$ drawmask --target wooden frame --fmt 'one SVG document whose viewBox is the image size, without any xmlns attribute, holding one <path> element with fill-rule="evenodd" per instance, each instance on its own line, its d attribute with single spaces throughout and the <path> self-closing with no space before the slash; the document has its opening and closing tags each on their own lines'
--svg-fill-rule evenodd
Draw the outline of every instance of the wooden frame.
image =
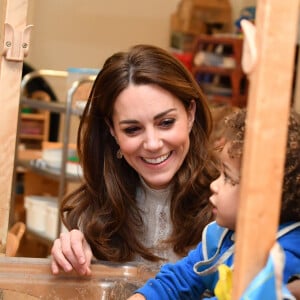
<svg viewBox="0 0 300 300">
<path fill-rule="evenodd" d="M 0 164 L 1 168 L 0 183 L 0 209 L 1 213 L 0 224 L 0 253 L 4 254 L 8 227 L 13 176 L 14 157 L 16 141 L 17 124 L 19 108 L 19 98 L 21 77 L 23 58 L 28 48 L 28 43 L 24 33 L 26 30 L 27 0 L 3 0 L 1 3 L 1 21 L 5 24 L 0 24 L 4 31 L 1 35 L 3 38 L 1 42 L 0 49 L 2 55 L 0 65 L 0 88 L 1 92 L 0 103 L 1 108 L 0 129 Z"/>
<path fill-rule="evenodd" d="M 257 64 L 251 76 L 248 112 L 248 128 L 246 134 L 242 189 L 240 211 L 238 222 L 234 279 L 234 289 L 233 298 L 238 299 L 247 285 L 264 264 L 270 249 L 275 240 L 280 204 L 281 182 L 283 174 L 283 166 L 286 135 L 286 129 L 291 91 L 291 85 L 299 1 L 293 0 L 287 2 L 280 0 L 258 0 L 257 17 L 257 31 L 256 42 L 258 53 L 258 59 Z M 1 57 L 0 82 L 1 97 L 0 140 L 0 208 L 1 214 L 0 223 L 1 253 L 5 254 L 5 244 L 8 225 L 9 211 L 14 161 L 14 154 L 17 126 L 16 122 L 18 113 L 22 60 L 13 57 L 7 53 Z M 66 279 L 66 277 L 55 277 L 50 274 L 49 260 L 0 258 L 0 288 L 18 291 L 20 280 L 26 282 L 26 278 L 46 280 L 40 282 L 44 288 L 54 287 L 51 283 Z M 5 14 L 1 21 L 1 28 L 4 22 L 11 24 L 15 32 L 25 32 L 27 5 L 27 0 L 2 0 L 0 8 Z M 27 286 L 22 284 L 22 291 L 27 292 L 33 290 L 37 283 L 33 280 L 27 280 Z M 67 280 L 70 284 L 72 290 L 77 283 L 78 277 L 69 276 Z M 105 274 L 109 276 L 110 272 L 106 273 L 102 267 L 98 268 L 100 273 L 96 272 L 97 266 L 92 266 L 98 276 Z M 1 53 L 7 51 L 5 44 L 6 33 L 0 46 Z M 36 296 L 43 296 L 39 299 L 46 299 L 47 295 L 38 290 Z M 264 237 L 252 233 L 258 232 L 264 227 Z M 11 282 L 3 282 L 4 277 L 10 278 Z M 264 206 L 270 204 L 272 209 L 266 210 Z M 66 289 L 69 283 L 63 281 Z M 144 281 L 150 273 L 142 277 Z M 67 299 L 62 297 L 57 294 L 58 299 Z M 8 296 L 4 299 L 13 299 Z"/>
<path fill-rule="evenodd" d="M 248 284 L 265 264 L 271 248 L 275 242 L 275 238 L 278 226 L 281 198 L 281 191 L 285 153 L 288 117 L 291 103 L 291 91 L 298 20 L 299 0 L 291 0 L 287 3 L 281 0 L 260 0 L 257 7 L 256 26 L 256 45 L 258 57 L 252 73 L 250 73 L 250 87 L 247 111 L 247 123 L 243 164 L 241 190 L 241 202 L 239 208 L 235 261 L 233 299 L 239 299 Z"/>
</svg>

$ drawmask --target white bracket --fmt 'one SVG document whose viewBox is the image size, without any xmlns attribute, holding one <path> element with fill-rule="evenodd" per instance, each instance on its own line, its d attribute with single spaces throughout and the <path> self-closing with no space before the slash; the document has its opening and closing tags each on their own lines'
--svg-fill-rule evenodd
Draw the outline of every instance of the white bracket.
<svg viewBox="0 0 300 300">
<path fill-rule="evenodd" d="M 242 58 L 242 68 L 245 73 L 249 75 L 252 72 L 256 65 L 257 61 L 257 57 L 256 36 L 256 28 L 254 24 L 247 20 L 243 20 L 241 21 L 241 25 L 244 35 L 243 49 Z"/>
<path fill-rule="evenodd" d="M 23 31 L 19 31 L 14 28 L 11 24 L 5 22 L 4 27 L 4 47 L 3 56 L 7 59 L 5 60 L 14 61 L 23 61 L 24 57 L 28 55 L 30 40 L 30 35 L 33 25 L 29 25 L 25 27 Z"/>
</svg>

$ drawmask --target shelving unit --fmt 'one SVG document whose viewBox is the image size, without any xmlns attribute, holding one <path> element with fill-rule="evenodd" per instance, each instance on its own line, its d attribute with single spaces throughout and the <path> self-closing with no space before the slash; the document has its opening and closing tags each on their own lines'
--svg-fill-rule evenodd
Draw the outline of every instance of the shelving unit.
<svg viewBox="0 0 300 300">
<path fill-rule="evenodd" d="M 67 184 L 80 183 L 81 179 L 78 175 L 71 175 L 67 173 L 68 148 L 69 144 L 70 124 L 72 116 L 80 116 L 82 111 L 76 108 L 73 102 L 73 95 L 81 85 L 94 82 L 95 76 L 85 76 L 84 78 L 73 82 L 72 86 L 68 90 L 66 100 L 65 102 L 47 102 L 34 99 L 30 99 L 25 97 L 21 97 L 21 107 L 25 107 L 37 110 L 38 111 L 45 111 L 48 115 L 52 112 L 63 114 L 64 118 L 62 140 L 62 155 L 60 168 L 52 168 L 44 164 L 37 164 L 38 160 L 33 155 L 32 159 L 20 159 L 21 155 L 16 154 L 15 166 L 15 170 L 21 167 L 25 172 L 24 176 L 28 175 L 27 182 L 28 185 L 28 179 L 31 183 L 30 186 L 26 188 L 26 183 L 25 181 L 24 195 L 36 195 L 43 192 L 57 197 L 59 202 L 60 202 L 65 195 L 67 186 Z M 57 77 L 67 81 L 68 72 L 49 70 L 38 70 L 24 76 L 21 86 L 21 92 L 26 85 L 28 81 L 35 77 L 41 76 L 46 77 Z M 22 120 L 26 119 L 40 121 L 44 121 L 44 115 L 40 114 L 24 114 L 20 113 L 20 119 Z M 28 235 L 31 239 L 34 237 L 47 245 L 51 244 L 50 239 L 35 232 L 28 231 Z M 61 230 L 61 223 L 58 216 L 58 224 L 57 237 Z M 44 136 L 36 134 L 35 139 L 39 140 L 43 140 Z M 18 140 L 22 140 L 24 137 L 23 133 L 18 135 Z"/>
<path fill-rule="evenodd" d="M 241 37 L 230 35 L 225 35 L 220 34 L 216 35 L 198 35 L 193 52 L 193 61 L 192 72 L 198 82 L 203 89 L 209 100 L 213 103 L 224 103 L 240 107 L 245 107 L 247 100 L 248 83 L 246 75 L 243 72 L 241 66 L 241 58 L 243 41 Z"/>
<path fill-rule="evenodd" d="M 38 112 L 34 113 L 21 113 L 21 121 L 19 133 L 19 138 L 22 143 L 28 148 L 41 149 L 42 141 L 47 141 L 49 134 L 49 112 Z"/>
</svg>

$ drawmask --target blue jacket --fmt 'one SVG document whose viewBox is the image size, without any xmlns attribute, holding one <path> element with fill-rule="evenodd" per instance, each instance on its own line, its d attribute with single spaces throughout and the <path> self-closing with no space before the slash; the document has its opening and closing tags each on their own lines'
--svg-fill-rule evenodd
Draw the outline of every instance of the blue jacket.
<svg viewBox="0 0 300 300">
<path fill-rule="evenodd" d="M 218 279 L 217 266 L 222 263 L 230 267 L 233 267 L 234 232 L 225 228 L 218 226 L 216 222 L 211 222 L 205 229 L 203 233 L 202 240 L 194 250 L 190 251 L 188 255 L 174 264 L 169 263 L 164 265 L 154 279 L 148 280 L 146 284 L 135 292 L 145 295 L 147 300 L 156 300 L 161 299 L 166 300 L 183 299 L 199 299 L 205 290 L 213 292 Z M 300 249 L 299 245 L 300 237 L 300 223 L 288 223 L 280 226 L 279 228 L 277 240 L 283 249 L 285 254 L 284 283 L 287 283 L 290 277 L 300 272 Z"/>
</svg>

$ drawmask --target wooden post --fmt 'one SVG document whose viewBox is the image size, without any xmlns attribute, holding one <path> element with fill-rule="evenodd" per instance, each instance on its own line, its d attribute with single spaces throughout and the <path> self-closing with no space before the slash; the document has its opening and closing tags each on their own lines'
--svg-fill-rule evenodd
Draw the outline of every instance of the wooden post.
<svg viewBox="0 0 300 300">
<path fill-rule="evenodd" d="M 257 63 L 250 78 L 250 88 L 248 102 L 247 126 L 242 174 L 241 193 L 241 200 L 238 217 L 236 250 L 235 257 L 233 299 L 238 300 L 250 282 L 265 264 L 270 250 L 274 243 L 277 229 L 280 209 L 281 191 L 286 142 L 287 126 L 290 103 L 298 18 L 298 0 L 289 0 L 288 2 L 280 0 L 259 0 L 257 5 L 256 32 Z"/>
<path fill-rule="evenodd" d="M 1 0 L 1 20 L 0 28 L 4 30 L 1 34 L 1 40 L 0 49 L 1 53 L 0 72 L 0 91 L 1 95 L 0 100 L 1 115 L 0 122 L 0 205 L 0 254 L 5 252 L 6 237 L 8 228 L 9 214 L 11 198 L 16 138 L 19 103 L 19 98 L 21 77 L 23 58 L 29 46 L 29 28 L 25 28 L 27 11 L 27 0 Z"/>
</svg>

